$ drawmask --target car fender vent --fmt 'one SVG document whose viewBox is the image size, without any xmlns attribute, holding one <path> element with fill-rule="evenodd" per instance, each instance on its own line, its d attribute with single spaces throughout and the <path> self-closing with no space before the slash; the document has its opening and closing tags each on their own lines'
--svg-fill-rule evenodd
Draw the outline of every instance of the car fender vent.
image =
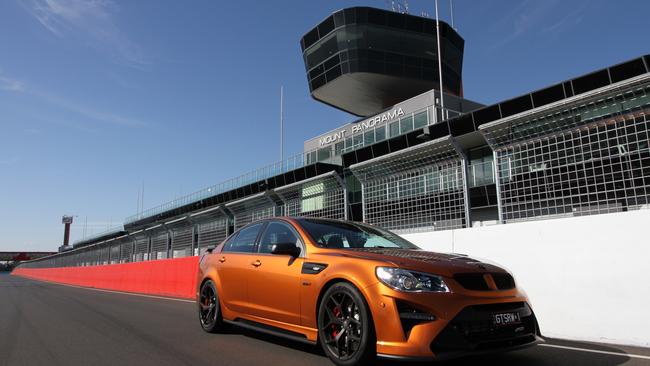
<svg viewBox="0 0 650 366">
<path fill-rule="evenodd" d="M 434 321 L 437 319 L 435 315 L 425 312 L 404 301 L 400 300 L 395 300 L 396 305 L 399 315 L 402 328 L 404 332 L 405 338 L 408 339 L 411 331 L 416 325 L 421 324 L 427 322 Z"/>
</svg>

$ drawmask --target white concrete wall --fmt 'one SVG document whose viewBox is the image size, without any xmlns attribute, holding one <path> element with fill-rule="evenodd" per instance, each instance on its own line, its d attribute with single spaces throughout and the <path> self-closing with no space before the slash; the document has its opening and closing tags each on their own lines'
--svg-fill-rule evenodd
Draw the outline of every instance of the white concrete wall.
<svg viewBox="0 0 650 366">
<path fill-rule="evenodd" d="M 512 271 L 517 282 L 528 294 L 539 321 L 542 334 L 550 337 L 641 346 L 650 346 L 650 210 L 639 211 L 501 225 L 436 232 L 407 234 L 403 236 L 426 250 L 461 253 L 497 263 Z"/>
</svg>

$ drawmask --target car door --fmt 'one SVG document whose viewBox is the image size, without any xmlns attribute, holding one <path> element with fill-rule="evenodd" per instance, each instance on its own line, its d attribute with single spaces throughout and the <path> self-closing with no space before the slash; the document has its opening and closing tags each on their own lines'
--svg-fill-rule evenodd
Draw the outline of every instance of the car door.
<svg viewBox="0 0 650 366">
<path fill-rule="evenodd" d="M 275 220 L 269 222 L 259 240 L 256 255 L 254 259 L 255 267 L 251 272 L 249 278 L 249 288 L 250 314 L 263 318 L 298 325 L 301 319 L 300 308 L 300 282 L 304 251 L 304 247 L 299 235 L 291 225 L 283 221 Z M 279 243 L 295 243 L 301 250 L 301 256 L 297 258 L 286 255 L 271 254 L 272 245 Z"/>
<path fill-rule="evenodd" d="M 256 253 L 254 253 L 256 241 L 260 231 L 264 223 L 257 223 L 243 228 L 225 243 L 218 259 L 217 270 L 220 282 L 220 296 L 223 304 L 229 309 L 238 312 L 248 312 L 249 305 L 248 300 L 248 278 Z"/>
</svg>

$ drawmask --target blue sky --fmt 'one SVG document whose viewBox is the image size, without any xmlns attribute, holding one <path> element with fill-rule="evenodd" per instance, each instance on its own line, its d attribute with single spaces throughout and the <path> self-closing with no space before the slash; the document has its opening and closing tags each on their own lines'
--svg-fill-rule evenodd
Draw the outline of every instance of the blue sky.
<svg viewBox="0 0 650 366">
<path fill-rule="evenodd" d="M 78 239 L 85 233 L 99 232 L 137 211 L 140 186 L 145 186 L 144 207 L 148 208 L 279 160 L 279 86 L 285 85 L 285 155 L 300 153 L 303 141 L 355 118 L 310 99 L 298 42 L 303 34 L 333 11 L 356 4 L 387 8 L 388 1 L 232 1 L 2 0 L 0 6 L 0 250 L 52 250 L 61 244 L 63 230 L 60 220 L 63 214 L 77 215 L 71 238 Z M 505 99 L 650 52 L 647 22 L 650 2 L 629 0 L 611 1 L 598 0 L 490 1 L 454 0 L 456 26 L 465 40 L 464 87 L 466 97 L 487 104 Z M 433 1 L 411 1 L 410 13 L 433 12 Z M 448 1 L 441 0 L 441 15 L 449 20 Z"/>
</svg>

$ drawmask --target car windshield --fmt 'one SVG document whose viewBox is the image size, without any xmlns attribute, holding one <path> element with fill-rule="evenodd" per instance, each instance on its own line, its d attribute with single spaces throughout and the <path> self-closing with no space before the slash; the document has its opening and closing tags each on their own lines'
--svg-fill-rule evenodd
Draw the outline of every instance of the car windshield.
<svg viewBox="0 0 650 366">
<path fill-rule="evenodd" d="M 406 240 L 391 232 L 368 225 L 354 222 L 346 222 L 330 220 L 314 219 L 302 219 L 298 221 L 311 237 L 315 244 L 324 248 L 347 249 L 372 248 L 390 248 L 413 249 L 420 249 L 420 248 Z"/>
</svg>

